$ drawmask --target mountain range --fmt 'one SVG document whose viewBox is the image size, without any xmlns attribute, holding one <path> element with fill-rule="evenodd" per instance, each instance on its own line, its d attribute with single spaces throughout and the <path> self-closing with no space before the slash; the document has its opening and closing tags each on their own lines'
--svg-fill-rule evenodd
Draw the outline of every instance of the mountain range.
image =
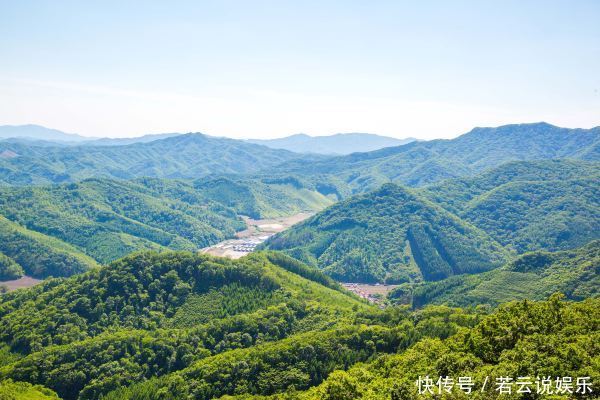
<svg viewBox="0 0 600 400">
<path fill-rule="evenodd" d="M 0 126 L 0 140 L 15 142 L 23 142 L 38 145 L 91 145 L 106 146 L 132 144 L 135 143 L 143 143 L 175 136 L 180 135 L 179 133 L 152 134 L 129 138 L 103 138 L 84 136 L 71 133 L 66 133 L 62 131 L 45 127 L 38 125 L 28 124 L 30 125 L 6 125 Z"/>
<path fill-rule="evenodd" d="M 196 250 L 233 237 L 236 232 L 247 228 L 241 217 L 264 218 L 318 211 L 333 203 L 336 199 L 320 193 L 310 182 L 295 180 L 217 178 L 190 182 L 146 178 L 130 181 L 91 178 L 80 182 L 60 185 L 29 187 L 0 187 L 0 279 L 13 279 L 25 275 L 41 278 L 52 276 L 68 276 L 141 250 Z"/>
<path fill-rule="evenodd" d="M 277 400 L 418 399 L 418 381 L 424 377 L 473 377 L 472 399 L 504 399 L 493 384 L 497 377 L 531 377 L 533 390 L 537 377 L 589 377 L 594 389 L 599 381 L 600 259 L 600 129 L 567 129 L 541 123 L 475 129 L 454 139 L 418 142 L 344 155 L 298 153 L 242 141 L 195 134 L 183 134 L 118 146 L 15 139 L 0 140 L 0 281 L 26 276 L 44 279 L 33 287 L 8 292 L 0 284 L 0 399 L 100 400 L 265 399 Z M 231 237 L 245 227 L 245 216 L 256 219 L 286 216 L 308 211 L 313 216 L 272 237 L 255 251 L 236 260 L 202 254 L 201 248 Z M 437 397 L 463 399 L 471 396 L 455 388 Z"/>
<path fill-rule="evenodd" d="M 120 146 L 39 146 L 20 143 L 0 142 L 0 183 L 18 185 L 72 182 L 92 177 L 108 177 L 118 179 L 130 179 L 140 177 L 189 178 L 197 178 L 213 174 L 250 173 L 273 167 L 287 161 L 300 157 L 298 154 L 282 150 L 274 150 L 267 147 L 230 139 L 215 138 L 196 133 L 177 136 L 145 143 L 137 143 Z"/>
<path fill-rule="evenodd" d="M 506 162 L 562 158 L 588 160 L 600 160 L 600 127 L 589 129 L 573 129 L 561 128 L 545 123 L 507 125 L 495 128 L 476 128 L 469 132 L 454 139 L 446 140 L 419 141 L 400 146 L 387 148 L 376 151 L 329 158 L 305 164 L 301 160 L 289 161 L 280 168 L 286 172 L 307 175 L 318 173 L 326 173 L 335 175 L 354 188 L 355 192 L 372 190 L 384 183 L 392 181 L 410 186 L 422 186 L 446 179 L 472 175 L 490 168 L 498 166 Z"/>
<path fill-rule="evenodd" d="M 412 186 L 422 186 L 446 179 L 473 175 L 506 162 L 562 158 L 589 160 L 600 160 L 600 127 L 587 130 L 560 128 L 544 123 L 501 126 L 497 128 L 477 128 L 466 134 L 450 140 L 419 141 L 369 152 L 338 156 L 300 154 L 237 140 L 213 137 L 200 134 L 185 134 L 149 142 L 117 146 L 41 146 L 34 144 L 0 141 L 0 184 L 17 185 L 72 182 L 92 177 L 107 177 L 119 179 L 130 179 L 143 176 L 182 179 L 192 179 L 215 174 L 248 174 L 313 176 L 330 175 L 343 182 L 354 192 L 373 190 L 382 184 L 390 181 Z"/>
<path fill-rule="evenodd" d="M 245 142 L 262 145 L 275 149 L 282 149 L 298 153 L 330 154 L 349 154 L 355 152 L 365 152 L 408 143 L 415 140 L 414 138 L 401 139 L 365 133 L 346 133 L 326 136 L 313 137 L 305 134 L 297 134 L 282 138 L 266 140 L 260 139 L 249 139 Z M 139 143 L 146 143 L 162 139 L 183 135 L 183 133 L 173 133 L 151 134 L 141 136 L 122 138 L 103 138 L 83 136 L 41 126 L 29 124 L 30 125 L 8 125 L 0 126 L 0 140 L 16 143 L 26 143 L 41 146 L 118 146 Z"/>
<path fill-rule="evenodd" d="M 247 142 L 264 145 L 276 149 L 283 149 L 299 153 L 312 153 L 330 155 L 340 155 L 349 154 L 357 152 L 367 152 L 381 149 L 387 147 L 399 146 L 417 140 L 413 138 L 400 139 L 372 134 L 364 133 L 341 133 L 328 136 L 310 136 L 306 134 L 298 134 L 276 139 L 251 139 Z"/>
<path fill-rule="evenodd" d="M 513 255 L 535 250 L 555 251 L 576 248 L 600 237 L 600 162 L 550 160 L 509 163 L 471 178 L 453 179 L 421 189 L 412 189 L 388 183 L 373 191 L 339 202 L 305 221 L 269 239 L 266 248 L 283 251 L 302 261 L 319 268 L 337 279 L 348 281 L 399 283 L 438 280 L 454 275 L 480 272 L 498 267 Z"/>
</svg>

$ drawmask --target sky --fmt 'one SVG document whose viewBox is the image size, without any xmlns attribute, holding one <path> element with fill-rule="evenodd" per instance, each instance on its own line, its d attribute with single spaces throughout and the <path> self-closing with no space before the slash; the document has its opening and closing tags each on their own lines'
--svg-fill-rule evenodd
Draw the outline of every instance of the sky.
<svg viewBox="0 0 600 400">
<path fill-rule="evenodd" d="M 600 1 L 485 1 L 351 1 L 304 0 L 244 1 L 25 1 L 0 0 L 0 125 L 35 124 L 88 136 L 122 137 L 165 132 L 197 132 L 237 138 L 275 138 L 297 133 L 324 135 L 345 132 L 367 132 L 397 137 L 452 138 L 477 126 L 544 121 L 560 126 L 588 128 L 600 125 Z"/>
</svg>

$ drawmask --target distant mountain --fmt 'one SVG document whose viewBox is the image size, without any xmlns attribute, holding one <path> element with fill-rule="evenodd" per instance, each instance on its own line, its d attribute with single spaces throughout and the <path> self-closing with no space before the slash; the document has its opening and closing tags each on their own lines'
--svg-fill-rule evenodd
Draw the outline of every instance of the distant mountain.
<svg viewBox="0 0 600 400">
<path fill-rule="evenodd" d="M 197 178 L 212 174 L 246 174 L 272 169 L 283 162 L 299 158 L 314 159 L 314 156 L 303 156 L 284 150 L 278 150 L 237 140 L 212 137 L 197 133 L 191 133 L 148 142 L 119 146 L 37 146 L 20 143 L 0 142 L 0 183 L 14 185 L 72 182 L 93 177 L 107 177 L 121 179 L 129 179 L 138 177 Z"/>
<path fill-rule="evenodd" d="M 418 195 L 412 190 L 392 184 L 387 184 L 377 190 L 363 195 L 357 195 L 334 205 L 286 231 L 272 237 L 266 244 L 269 249 L 280 250 L 309 264 L 323 269 L 328 275 L 343 281 L 384 282 L 396 283 L 429 280 L 438 280 L 457 274 L 482 272 L 498 267 L 507 259 L 508 253 L 496 242 L 485 233 Z"/>
<path fill-rule="evenodd" d="M 125 145 L 137 143 L 147 143 L 153 141 L 181 135 L 181 133 L 150 134 L 136 137 L 126 138 L 106 138 L 88 137 L 75 134 L 66 133 L 56 129 L 52 129 L 37 125 L 19 125 L 17 126 L 5 125 L 0 127 L 0 140 L 7 142 L 16 143 L 31 144 L 37 146 L 74 145 L 99 146 L 112 146 Z"/>
<path fill-rule="evenodd" d="M 589 129 L 573 129 L 561 128 L 545 123 L 533 123 L 501 126 L 497 128 L 475 128 L 470 132 L 451 140 L 438 140 L 409 143 L 405 145 L 364 153 L 358 153 L 306 163 L 296 160 L 280 167 L 280 171 L 302 174 L 328 173 L 333 174 L 354 187 L 355 191 L 360 192 L 374 189 L 384 183 L 392 181 L 412 186 L 422 186 L 445 179 L 472 175 L 487 169 L 511 161 L 518 161 L 566 158 L 600 161 L 600 127 Z"/>
<path fill-rule="evenodd" d="M 177 136 L 182 135 L 181 133 L 164 133 L 162 134 L 150 134 L 136 137 L 126 138 L 104 138 L 89 140 L 83 143 L 83 145 L 94 146 L 112 146 L 127 145 L 137 143 L 146 143 L 151 142 L 157 140 L 164 139 Z"/>
<path fill-rule="evenodd" d="M 95 138 L 86 137 L 76 134 L 66 133 L 56 129 L 52 129 L 37 125 L 5 125 L 0 127 L 0 139 L 9 139 L 9 138 L 33 141 L 59 142 L 66 143 L 81 143 Z"/>
<path fill-rule="evenodd" d="M 271 148 L 280 149 L 284 149 L 299 153 L 311 153 L 333 155 L 343 155 L 358 152 L 366 152 L 376 150 L 383 148 L 402 145 L 417 140 L 413 138 L 400 139 L 372 134 L 364 133 L 341 133 L 328 136 L 311 136 L 304 134 L 297 134 L 282 138 L 266 140 L 252 139 L 247 141 L 251 143 L 261 144 Z"/>
</svg>

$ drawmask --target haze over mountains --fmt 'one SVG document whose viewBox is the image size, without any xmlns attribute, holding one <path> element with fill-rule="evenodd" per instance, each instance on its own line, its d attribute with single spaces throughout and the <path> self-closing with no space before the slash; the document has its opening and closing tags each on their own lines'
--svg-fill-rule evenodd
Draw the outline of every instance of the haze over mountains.
<svg viewBox="0 0 600 400">
<path fill-rule="evenodd" d="M 332 175 L 344 182 L 354 191 L 372 190 L 384 183 L 391 181 L 413 186 L 420 186 L 444 179 L 471 175 L 509 161 L 563 158 L 590 160 L 598 159 L 600 152 L 600 127 L 586 130 L 561 128 L 545 123 L 510 125 L 494 128 L 477 128 L 455 139 L 418 142 L 367 152 L 334 157 L 321 155 L 300 154 L 237 140 L 207 136 L 202 134 L 185 134 L 144 143 L 136 143 L 120 146 L 40 146 L 33 143 L 17 143 L 0 141 L 0 183 L 16 185 L 71 182 L 97 176 L 124 179 L 148 176 L 153 177 L 191 179 L 213 174 L 245 173 L 288 174 L 307 176 L 318 174 Z"/>
<path fill-rule="evenodd" d="M 290 173 L 307 174 L 324 173 L 333 174 L 348 183 L 356 191 L 372 190 L 384 183 L 391 181 L 413 186 L 421 186 L 445 179 L 471 175 L 510 161 L 562 158 L 589 160 L 598 160 L 600 156 L 600 127 L 589 129 L 575 129 L 561 128 L 545 123 L 502 125 L 496 128 L 476 128 L 469 132 L 454 139 L 413 142 L 402 146 L 386 148 L 376 151 L 329 158 L 310 163 L 303 163 L 299 160 L 287 163 L 282 169 Z"/>
<path fill-rule="evenodd" d="M 413 138 L 400 139 L 372 134 L 364 133 L 341 133 L 328 136 L 311 136 L 304 134 L 298 134 L 282 138 L 263 140 L 251 139 L 247 142 L 258 144 L 277 149 L 283 149 L 300 153 L 311 153 L 333 155 L 340 155 L 377 150 L 382 148 L 402 145 L 417 140 Z"/>
<path fill-rule="evenodd" d="M 37 125 L 30 124 L 28 125 L 4 125 L 0 126 L 0 139 L 21 139 L 31 141 L 42 141 L 64 143 L 81 143 L 88 140 L 93 140 L 98 138 L 92 138 L 86 137 L 76 134 L 66 133 L 56 129 L 52 129 Z"/>
<path fill-rule="evenodd" d="M 260 144 L 275 149 L 282 149 L 300 153 L 330 154 L 349 154 L 355 152 L 363 152 L 376 150 L 386 147 L 397 146 L 416 140 L 412 138 L 401 139 L 366 133 L 341 133 L 333 135 L 314 137 L 304 134 L 299 134 L 277 139 L 247 139 L 248 143 Z M 139 143 L 147 143 L 153 141 L 181 135 L 185 133 L 173 133 L 151 134 L 141 136 L 122 138 L 105 138 L 89 137 L 76 134 L 66 133 L 58 130 L 30 124 L 31 125 L 8 125 L 0 126 L 0 140 L 15 142 L 32 142 L 36 145 L 54 145 L 118 146 Z"/>
<path fill-rule="evenodd" d="M 37 146 L 33 144 L 0 142 L 0 154 L 9 150 L 11 157 L 0 157 L 0 181 L 9 184 L 33 184 L 70 182 L 93 177 L 108 177 L 118 179 L 129 179 L 139 177 L 196 178 L 211 174 L 246 173 L 254 173 L 264 169 L 271 168 L 283 162 L 299 157 L 296 153 L 268 148 L 231 139 L 215 138 L 200 134 L 186 134 L 145 143 L 137 143 L 121 146 Z"/>
<path fill-rule="evenodd" d="M 35 145 L 86 145 L 103 146 L 123 145 L 137 143 L 143 143 L 179 135 L 179 133 L 152 134 L 129 138 L 101 138 L 84 136 L 76 134 L 66 133 L 59 130 L 47 128 L 42 126 L 29 124 L 30 125 L 8 125 L 0 126 L 0 140 L 6 140 L 14 142 L 34 142 Z"/>
</svg>

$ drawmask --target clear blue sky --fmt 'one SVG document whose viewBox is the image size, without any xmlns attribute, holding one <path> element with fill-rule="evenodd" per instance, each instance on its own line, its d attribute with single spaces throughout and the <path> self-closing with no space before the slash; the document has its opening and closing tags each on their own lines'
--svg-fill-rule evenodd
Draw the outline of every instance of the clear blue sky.
<svg viewBox="0 0 600 400">
<path fill-rule="evenodd" d="M 400 137 L 413 136 L 424 138 L 453 137 L 474 127 L 543 120 L 567 127 L 589 127 L 600 125 L 600 1 L 234 1 L 144 2 L 118 1 L 22 1 L 0 0 L 0 124 L 36 123 L 70 132 L 99 136 L 131 136 L 157 132 L 196 131 L 231 137 L 276 137 L 301 132 L 320 135 L 341 132 L 372 132 Z"/>
</svg>

